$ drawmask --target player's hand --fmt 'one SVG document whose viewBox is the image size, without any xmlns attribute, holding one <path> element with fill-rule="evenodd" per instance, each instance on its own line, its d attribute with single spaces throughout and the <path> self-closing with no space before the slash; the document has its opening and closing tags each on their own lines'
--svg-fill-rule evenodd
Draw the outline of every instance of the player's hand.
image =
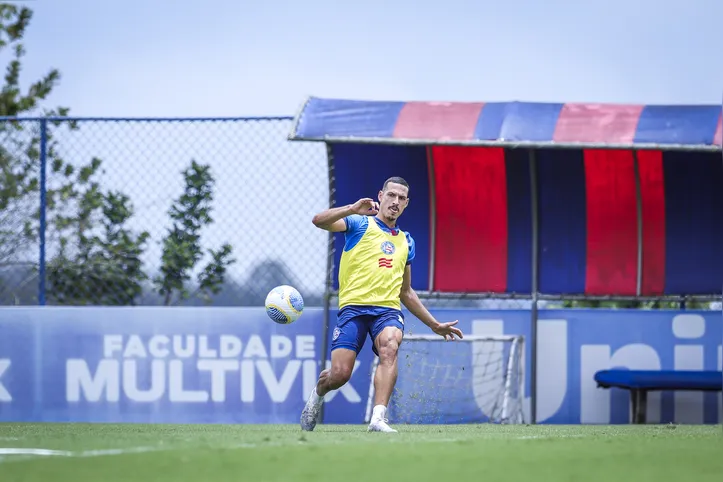
<svg viewBox="0 0 723 482">
<path fill-rule="evenodd" d="M 460 329 L 456 328 L 455 325 L 459 322 L 456 320 L 451 322 L 445 323 L 441 323 L 436 327 L 433 330 L 435 333 L 445 338 L 445 340 L 449 340 L 454 341 L 455 334 L 458 338 L 462 339 L 463 335 Z"/>
<path fill-rule="evenodd" d="M 362 198 L 352 205 L 352 210 L 355 214 L 366 215 L 376 215 L 379 210 L 379 203 L 374 201 L 370 198 Z"/>
</svg>

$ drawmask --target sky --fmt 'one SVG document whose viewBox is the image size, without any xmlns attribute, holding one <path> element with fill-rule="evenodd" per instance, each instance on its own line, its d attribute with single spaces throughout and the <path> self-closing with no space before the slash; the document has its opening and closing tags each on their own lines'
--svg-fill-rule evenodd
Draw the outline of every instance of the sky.
<svg viewBox="0 0 723 482">
<path fill-rule="evenodd" d="M 206 0 L 25 0 L 35 14 L 26 38 L 27 51 L 24 80 L 30 81 L 51 67 L 59 68 L 64 78 L 50 100 L 81 116 L 242 116 L 295 114 L 306 96 L 391 100 L 607 102 L 626 103 L 720 103 L 723 95 L 723 3 L 719 0 L 443 0 L 367 0 L 363 2 L 339 2 L 332 0 Z"/>
<path fill-rule="evenodd" d="M 442 0 L 367 0 L 359 3 L 328 0 L 205 0 L 31 0 L 16 2 L 33 8 L 34 16 L 25 37 L 26 50 L 21 81 L 26 86 L 54 67 L 63 77 L 44 107 L 68 106 L 72 115 L 87 117 L 219 117 L 295 115 L 307 96 L 375 100 L 598 102 L 649 104 L 720 104 L 723 97 L 723 2 L 719 0 Z M 265 257 L 283 260 L 304 286 L 323 287 L 327 237 L 309 223 L 314 213 L 329 206 L 324 145 L 303 146 L 285 140 L 291 124 L 268 126 L 204 124 L 129 125 L 94 124 L 60 140 L 62 155 L 79 163 L 100 155 L 106 168 L 106 186 L 130 193 L 135 207 L 134 227 L 150 230 L 154 240 L 146 261 L 159 260 L 160 240 L 167 226 L 167 209 L 182 187 L 180 171 L 191 158 L 211 164 L 218 181 L 214 225 L 206 234 L 207 248 L 230 240 L 240 261 L 234 274 L 241 277 Z M 8 55 L 0 53 L 0 62 L 5 65 Z"/>
</svg>

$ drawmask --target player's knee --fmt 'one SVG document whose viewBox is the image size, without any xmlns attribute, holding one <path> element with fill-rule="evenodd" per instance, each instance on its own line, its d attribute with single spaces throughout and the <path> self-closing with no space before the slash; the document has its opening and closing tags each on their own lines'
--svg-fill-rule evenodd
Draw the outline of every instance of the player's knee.
<svg viewBox="0 0 723 482">
<path fill-rule="evenodd" d="M 330 371 L 329 378 L 331 386 L 335 389 L 339 388 L 349 381 L 350 377 L 351 378 L 353 366 L 348 366 L 344 364 L 340 364 L 338 365 L 333 365 Z"/>
</svg>

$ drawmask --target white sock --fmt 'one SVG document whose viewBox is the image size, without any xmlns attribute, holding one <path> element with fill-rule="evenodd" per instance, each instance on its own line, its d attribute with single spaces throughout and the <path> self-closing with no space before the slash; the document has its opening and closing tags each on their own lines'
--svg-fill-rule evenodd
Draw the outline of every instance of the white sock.
<svg viewBox="0 0 723 482">
<path fill-rule="evenodd" d="M 317 393 L 316 388 L 315 386 L 310 396 L 310 400 L 314 405 L 318 405 L 323 402 L 323 397 L 320 397 Z"/>
<path fill-rule="evenodd" d="M 384 419 L 386 413 L 386 409 L 387 407 L 383 405 L 376 405 L 373 409 L 372 420 L 380 420 Z"/>
</svg>

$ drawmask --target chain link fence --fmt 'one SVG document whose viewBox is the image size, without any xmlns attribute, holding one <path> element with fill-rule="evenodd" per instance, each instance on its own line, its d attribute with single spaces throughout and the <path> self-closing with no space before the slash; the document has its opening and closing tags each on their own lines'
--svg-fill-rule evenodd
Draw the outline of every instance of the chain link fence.
<svg viewBox="0 0 723 482">
<path fill-rule="evenodd" d="M 326 277 L 327 235 L 309 222 L 314 213 L 328 206 L 327 156 L 323 144 L 287 141 L 292 118 L 262 118 L 258 119 L 176 119 L 114 120 L 107 119 L 3 121 L 1 126 L 3 179 L 0 242 L 0 303 L 4 305 L 62 304 L 73 305 L 260 305 L 273 285 L 291 283 L 304 293 L 307 306 L 322 305 Z M 43 183 L 40 166 L 43 157 L 46 161 L 46 179 Z"/>
<path fill-rule="evenodd" d="M 0 305 L 175 305 L 260 306 L 271 287 L 287 282 L 301 289 L 307 306 L 322 306 L 328 273 L 329 235 L 311 225 L 310 218 L 329 204 L 329 171 L 324 143 L 287 141 L 294 120 L 290 117 L 243 119 L 0 119 Z M 428 308 L 518 309 L 583 307 L 610 307 L 610 302 L 550 300 L 533 300 L 532 296 L 486 295 L 448 296 L 433 294 L 424 297 Z M 720 309 L 720 300 L 689 303 L 688 308 Z M 653 302 L 650 308 L 682 308 L 677 301 Z M 330 306 L 336 306 L 336 297 L 331 297 Z"/>
<path fill-rule="evenodd" d="M 38 282 L 37 278 L 38 258 L 37 228 L 36 223 L 40 205 L 38 191 L 39 182 L 40 134 L 40 122 L 0 122 L 0 183 L 0 303 L 4 305 L 23 304 L 36 304 L 38 296 Z"/>
</svg>

